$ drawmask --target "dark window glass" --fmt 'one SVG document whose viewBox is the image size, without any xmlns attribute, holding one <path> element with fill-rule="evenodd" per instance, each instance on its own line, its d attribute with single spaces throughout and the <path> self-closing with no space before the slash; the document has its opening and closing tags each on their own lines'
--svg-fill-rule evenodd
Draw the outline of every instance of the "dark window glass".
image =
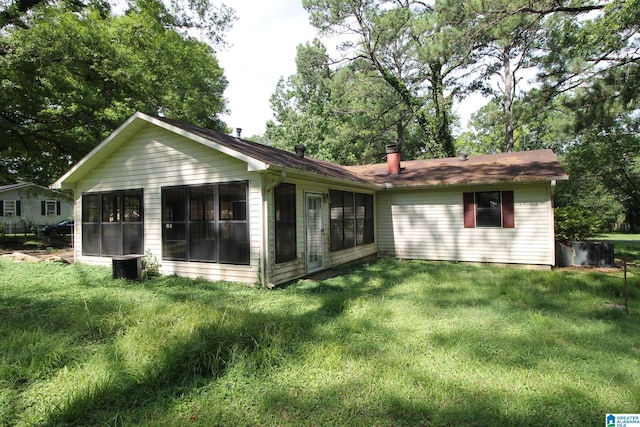
<svg viewBox="0 0 640 427">
<path fill-rule="evenodd" d="M 189 259 L 196 261 L 216 261 L 216 243 L 215 222 L 191 222 L 189 225 Z"/>
<path fill-rule="evenodd" d="M 86 194 L 82 196 L 82 222 L 96 223 L 100 222 L 100 194 Z"/>
<path fill-rule="evenodd" d="M 500 191 L 493 191 L 491 192 L 475 192 L 476 208 L 476 225 L 479 227 L 502 227 L 501 206 Z"/>
<path fill-rule="evenodd" d="M 121 224 L 118 222 L 107 222 L 101 224 L 101 235 L 102 249 L 101 254 L 105 256 L 122 255 L 121 248 L 122 236 L 121 231 Z"/>
<path fill-rule="evenodd" d="M 187 242 L 186 235 L 186 224 L 177 222 L 175 223 L 167 223 L 163 224 L 163 240 L 162 244 L 163 250 L 163 259 L 182 260 L 187 260 L 186 243 Z"/>
<path fill-rule="evenodd" d="M 100 256 L 100 223 L 88 223 L 82 222 L 82 251 L 83 255 L 91 255 Z"/>
<path fill-rule="evenodd" d="M 248 228 L 246 223 L 235 223 L 227 222 L 220 224 L 220 262 L 232 264 L 249 264 L 249 237 Z"/>
<path fill-rule="evenodd" d="M 343 195 L 344 219 L 344 248 L 351 248 L 355 246 L 355 201 L 353 192 L 344 192 Z"/>
<path fill-rule="evenodd" d="M 187 187 L 175 187 L 173 188 L 162 188 L 162 216 L 163 220 L 162 227 L 163 243 L 163 259 L 182 260 L 187 260 L 186 217 Z"/>
<path fill-rule="evenodd" d="M 215 209 L 214 186 L 206 185 L 207 186 L 189 187 L 189 217 L 190 221 L 215 221 Z"/>
<path fill-rule="evenodd" d="M 162 189 L 163 247 L 163 259 L 241 264 L 248 264 L 250 251 L 247 203 L 248 184 L 244 182 L 178 187 L 167 187 Z"/>
<path fill-rule="evenodd" d="M 143 207 L 143 190 L 126 190 L 84 194 L 82 198 L 82 252 L 86 255 L 111 256 L 115 255 L 142 254 L 144 250 Z"/>
<path fill-rule="evenodd" d="M 373 196 L 368 194 L 356 193 L 355 197 L 356 215 L 356 246 L 373 243 L 374 239 Z"/>
<path fill-rule="evenodd" d="M 102 216 L 102 222 L 120 222 L 120 196 L 119 192 L 111 192 L 109 193 L 102 193 L 102 204 L 101 208 Z"/>
<path fill-rule="evenodd" d="M 162 212 L 163 222 L 184 222 L 186 218 L 186 187 L 176 187 L 174 188 L 162 188 Z"/>
<path fill-rule="evenodd" d="M 344 248 L 344 221 L 343 198 L 343 191 L 330 190 L 330 247 L 333 252 Z"/>
<path fill-rule="evenodd" d="M 350 248 L 357 246 L 374 243 L 374 228 L 373 195 L 358 193 L 330 190 L 331 211 L 330 228 L 330 246 L 332 251 Z"/>
<path fill-rule="evenodd" d="M 139 191 L 127 191 L 123 193 L 123 222 L 142 222 L 142 206 L 143 208 L 142 193 Z"/>
<path fill-rule="evenodd" d="M 229 184 L 220 184 L 219 187 L 220 213 L 220 220 L 236 220 L 245 221 L 247 217 L 247 187 L 246 183 L 231 183 Z"/>
<path fill-rule="evenodd" d="M 280 263 L 290 261 L 297 259 L 296 224 L 296 187 L 292 184 L 279 184 L 274 190 L 275 220 L 275 239 L 276 263 Z"/>
</svg>

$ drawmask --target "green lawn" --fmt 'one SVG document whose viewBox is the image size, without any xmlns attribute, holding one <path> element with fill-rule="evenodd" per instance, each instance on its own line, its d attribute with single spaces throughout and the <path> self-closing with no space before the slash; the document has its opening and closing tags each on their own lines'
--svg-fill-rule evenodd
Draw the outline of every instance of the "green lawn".
<svg viewBox="0 0 640 427">
<path fill-rule="evenodd" d="M 622 275 L 589 271 L 529 271 L 450 264 L 383 260 L 346 271 L 345 275 L 322 282 L 301 281 L 281 289 L 269 290 L 234 284 L 164 277 L 141 283 L 110 280 L 110 269 L 77 265 L 0 263 L 0 426 L 123 425 L 178 426 L 326 426 L 428 426 L 603 425 L 606 413 L 637 413 L 640 408 L 640 278 L 635 270 L 629 272 L 630 314 L 606 304 L 622 304 Z"/>
</svg>

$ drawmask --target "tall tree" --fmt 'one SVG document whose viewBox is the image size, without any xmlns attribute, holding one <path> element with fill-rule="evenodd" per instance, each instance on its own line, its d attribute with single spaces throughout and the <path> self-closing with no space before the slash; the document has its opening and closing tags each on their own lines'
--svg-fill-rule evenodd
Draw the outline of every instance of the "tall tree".
<svg viewBox="0 0 640 427">
<path fill-rule="evenodd" d="M 457 27 L 438 18 L 434 8 L 421 1 L 407 0 L 398 1 L 386 0 L 350 0 L 346 1 L 328 0 L 304 0 L 303 4 L 309 12 L 312 24 L 326 34 L 348 35 L 354 41 L 343 44 L 346 61 L 365 60 L 411 113 L 412 120 L 426 137 L 422 150 L 430 156 L 454 155 L 453 139 L 451 133 L 451 97 L 456 91 L 455 86 L 458 79 L 454 72 L 470 61 L 470 50 L 455 44 Z M 397 140 L 402 143 L 405 136 L 399 132 Z M 398 131 L 403 133 L 408 127 L 398 126 Z M 440 7 L 440 2 L 436 2 L 436 7 Z"/>
<path fill-rule="evenodd" d="M 178 118 L 215 129 L 226 130 L 218 115 L 226 110 L 223 92 L 227 83 L 214 55 L 213 49 L 204 43 L 187 38 L 167 26 L 167 11 L 161 4 L 146 0 L 120 17 L 111 15 L 108 9 L 91 5 L 78 10 L 65 3 L 55 6 L 38 5 L 20 19 L 26 25 L 7 25 L 0 33 L 0 86 L 0 131 L 4 136 L 0 142 L 1 166 L 5 172 L 4 181 L 26 180 L 47 185 L 93 148 L 135 110 Z"/>
</svg>

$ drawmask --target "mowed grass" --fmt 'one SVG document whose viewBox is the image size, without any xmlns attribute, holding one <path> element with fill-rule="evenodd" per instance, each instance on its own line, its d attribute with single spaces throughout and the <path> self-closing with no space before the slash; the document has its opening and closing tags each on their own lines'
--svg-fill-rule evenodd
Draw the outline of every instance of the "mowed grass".
<svg viewBox="0 0 640 427">
<path fill-rule="evenodd" d="M 606 413 L 637 413 L 640 408 L 640 280 L 635 270 L 629 273 L 630 314 L 606 304 L 622 304 L 622 275 L 570 270 L 530 271 L 440 263 L 383 260 L 344 271 L 344 275 L 321 282 L 302 281 L 274 290 L 166 276 L 142 283 L 111 279 L 109 269 L 77 265 L 0 263 L 0 426 L 122 425 L 169 426 L 322 426 L 431 426 L 602 425 Z"/>
</svg>

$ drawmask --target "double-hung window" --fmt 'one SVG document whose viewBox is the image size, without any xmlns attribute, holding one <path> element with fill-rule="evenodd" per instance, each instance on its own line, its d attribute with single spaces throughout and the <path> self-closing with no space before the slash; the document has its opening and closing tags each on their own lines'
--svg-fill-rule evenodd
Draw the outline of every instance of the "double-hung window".
<svg viewBox="0 0 640 427">
<path fill-rule="evenodd" d="M 482 192 L 471 192 L 463 193 L 464 215 L 464 228 L 470 228 L 481 227 L 514 228 L 515 224 L 514 217 L 514 191 L 484 191 Z"/>
<path fill-rule="evenodd" d="M 363 245 L 369 244 L 374 242 L 374 229 L 373 196 L 369 194 L 358 193 L 335 190 L 330 190 L 330 246 L 332 251 L 336 251 Z"/>
<path fill-rule="evenodd" d="M 210 262 L 244 265 L 249 264 L 250 253 L 248 211 L 248 182 L 242 182 L 169 187 L 162 188 L 162 235 L 163 259 L 172 260 Z"/>
<path fill-rule="evenodd" d="M 123 190 L 105 192 L 85 193 L 82 197 L 82 255 L 111 256 L 134 254 L 140 254 L 144 253 L 143 196 L 143 189 Z"/>
<path fill-rule="evenodd" d="M 61 215 L 61 201 L 52 201 L 48 200 L 46 201 L 41 201 L 41 215 L 46 216 Z"/>
<path fill-rule="evenodd" d="M 6 217 L 21 216 L 21 201 L 17 200 L 3 200 L 5 201 L 0 200 L 0 216 L 8 216 Z"/>
</svg>

